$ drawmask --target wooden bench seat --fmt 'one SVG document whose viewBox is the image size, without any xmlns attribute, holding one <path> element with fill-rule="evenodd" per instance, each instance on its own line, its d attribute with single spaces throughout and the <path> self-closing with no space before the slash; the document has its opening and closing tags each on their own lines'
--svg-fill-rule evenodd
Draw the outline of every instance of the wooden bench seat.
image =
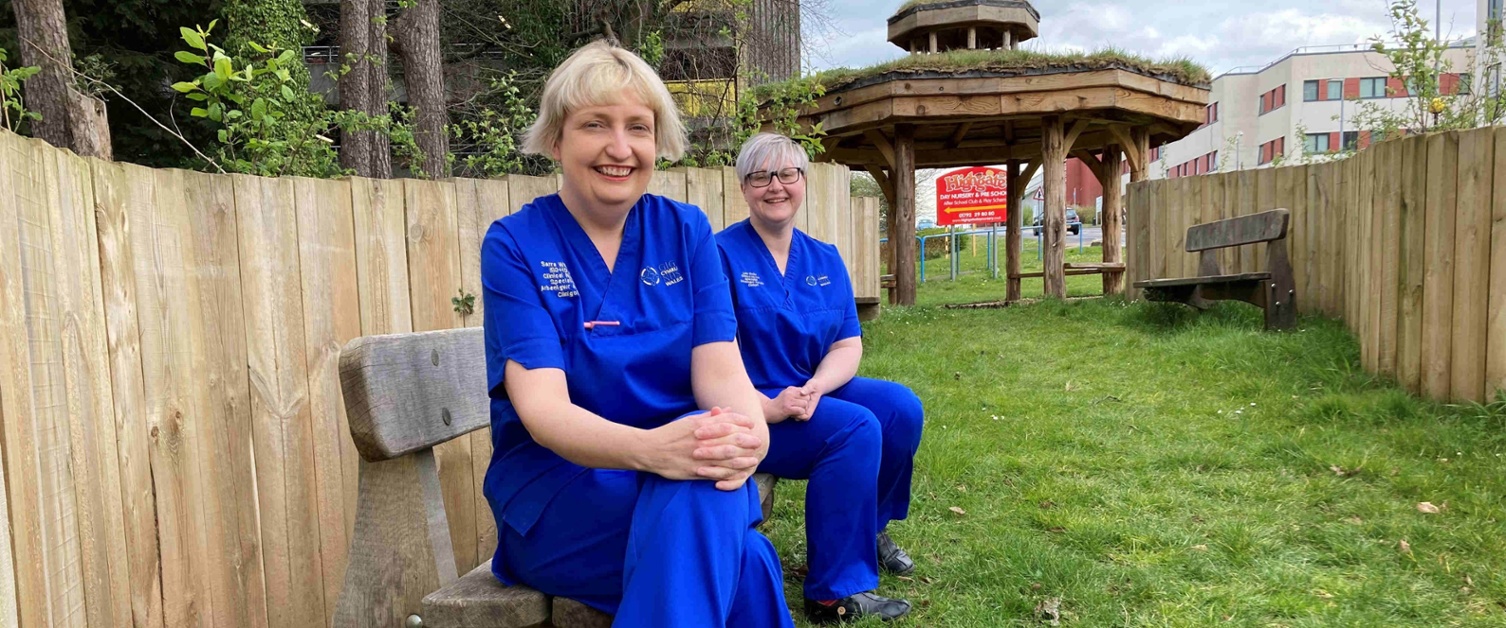
<svg viewBox="0 0 1506 628">
<path fill-rule="evenodd" d="M 1145 290 L 1145 300 L 1180 303 L 1204 310 L 1217 300 L 1238 300 L 1261 307 L 1265 312 L 1265 327 L 1269 330 L 1293 329 L 1296 324 L 1295 282 L 1287 251 L 1287 239 L 1290 216 L 1288 209 L 1276 209 L 1252 215 L 1197 225 L 1187 229 L 1185 251 L 1200 253 L 1198 276 L 1193 277 L 1153 279 L 1134 282 L 1134 287 Z M 1262 272 L 1231 274 L 1223 273 L 1218 262 L 1217 249 L 1267 242 L 1267 270 Z"/>
<path fill-rule="evenodd" d="M 551 626 L 562 628 L 608 628 L 613 618 L 576 601 L 548 596 L 528 587 L 503 587 L 491 573 L 489 560 L 459 577 L 433 447 L 490 425 L 482 328 L 461 329 L 357 338 L 346 345 L 340 360 L 340 377 L 351 434 L 361 456 L 356 519 L 345 578 L 332 625 L 341 628 L 523 628 Z M 771 513 L 775 478 L 762 473 L 754 476 L 765 518 Z"/>
</svg>

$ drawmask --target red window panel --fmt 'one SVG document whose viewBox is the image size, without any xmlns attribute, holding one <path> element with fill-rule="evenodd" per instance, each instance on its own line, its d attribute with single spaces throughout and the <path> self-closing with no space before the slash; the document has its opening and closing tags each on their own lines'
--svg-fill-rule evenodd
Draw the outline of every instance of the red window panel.
<svg viewBox="0 0 1506 628">
<path fill-rule="evenodd" d="M 1408 90 L 1404 81 L 1398 78 L 1388 76 L 1386 88 L 1388 97 L 1405 97 L 1409 95 Z"/>
<path fill-rule="evenodd" d="M 1276 139 L 1275 142 L 1274 154 L 1272 158 L 1273 160 L 1277 157 L 1284 156 L 1285 152 L 1284 142 L 1285 138 L 1281 137 Z"/>
<path fill-rule="evenodd" d="M 1270 162 L 1271 158 L 1271 150 L 1272 146 L 1270 142 L 1268 142 L 1260 145 L 1260 149 L 1259 164 L 1263 165 Z"/>
<path fill-rule="evenodd" d="M 1275 91 L 1276 92 L 1275 99 L 1275 104 L 1274 108 L 1278 108 L 1283 107 L 1286 103 L 1286 87 L 1284 84 L 1277 87 Z"/>
<path fill-rule="evenodd" d="M 1457 93 L 1460 81 L 1460 75 L 1453 73 L 1446 73 L 1441 75 L 1440 80 L 1440 94 L 1453 95 Z"/>
<path fill-rule="evenodd" d="M 1346 99 L 1351 99 L 1358 98 L 1360 94 L 1359 82 L 1359 78 L 1345 78 L 1343 86 L 1343 97 Z"/>
<path fill-rule="evenodd" d="M 1329 150 L 1336 152 L 1342 149 L 1340 132 L 1331 132 L 1329 135 Z"/>
</svg>

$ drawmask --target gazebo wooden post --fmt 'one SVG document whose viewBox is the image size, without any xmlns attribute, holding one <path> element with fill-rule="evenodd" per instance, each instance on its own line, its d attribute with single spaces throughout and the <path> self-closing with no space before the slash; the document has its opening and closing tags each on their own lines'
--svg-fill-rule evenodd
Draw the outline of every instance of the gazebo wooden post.
<svg viewBox="0 0 1506 628">
<path fill-rule="evenodd" d="M 1046 297 L 1066 298 L 1064 267 L 1063 231 L 1065 220 L 1065 160 L 1068 152 L 1063 121 L 1060 116 L 1046 116 L 1042 123 L 1042 147 L 1044 199 L 1042 229 L 1038 236 L 1043 239 L 1044 293 Z"/>
<path fill-rule="evenodd" d="M 1130 166 L 1130 184 L 1145 181 L 1148 177 L 1150 162 L 1150 133 L 1148 129 L 1142 128 L 1131 128 L 1128 134 L 1129 143 L 1126 147 L 1126 156 Z M 1125 290 L 1128 299 L 1139 299 L 1139 292 L 1131 288 Z M 1123 275 L 1128 277 L 1128 267 Z"/>
<path fill-rule="evenodd" d="M 1006 165 L 1008 179 L 1006 225 L 1006 303 L 1018 302 L 1021 298 L 1021 281 L 1019 277 L 1021 266 L 1023 216 L 1023 201 L 1025 186 L 1020 183 L 1022 166 L 1019 160 L 1009 160 Z"/>
<path fill-rule="evenodd" d="M 969 27 L 968 32 L 968 49 L 977 49 L 977 31 L 976 27 Z"/>
<path fill-rule="evenodd" d="M 915 241 L 915 167 L 914 126 L 902 124 L 895 127 L 894 151 L 895 155 L 895 167 L 892 180 L 895 188 L 895 203 L 891 210 L 894 216 L 896 232 L 891 233 L 891 241 L 896 260 L 895 271 L 898 304 L 908 306 L 915 305 L 917 290 L 917 277 Z"/>
<path fill-rule="evenodd" d="M 1100 179 L 1100 184 L 1103 190 L 1102 217 L 1101 224 L 1103 228 L 1102 245 L 1102 257 L 1105 264 L 1123 263 L 1123 254 L 1120 237 L 1121 227 L 1121 213 L 1123 209 L 1122 171 L 1123 167 L 1123 155 L 1119 146 L 1112 144 L 1104 150 Z M 1102 275 L 1103 291 L 1104 295 L 1116 295 L 1122 292 L 1124 273 L 1106 270 Z"/>
</svg>

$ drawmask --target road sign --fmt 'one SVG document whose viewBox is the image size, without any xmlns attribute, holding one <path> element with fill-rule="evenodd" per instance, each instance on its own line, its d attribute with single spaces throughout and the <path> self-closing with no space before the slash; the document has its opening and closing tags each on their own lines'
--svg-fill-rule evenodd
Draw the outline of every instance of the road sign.
<svg viewBox="0 0 1506 628">
<path fill-rule="evenodd" d="M 1006 221 L 1008 196 L 1007 189 L 1008 174 L 1005 170 L 988 167 L 973 167 L 946 173 L 937 179 L 937 225 L 944 226 L 958 224 L 982 224 Z"/>
</svg>

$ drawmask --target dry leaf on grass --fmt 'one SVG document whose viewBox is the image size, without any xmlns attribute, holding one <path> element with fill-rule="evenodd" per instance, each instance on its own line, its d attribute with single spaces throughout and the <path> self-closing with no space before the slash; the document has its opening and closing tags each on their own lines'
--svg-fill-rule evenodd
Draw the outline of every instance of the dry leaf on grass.
<svg viewBox="0 0 1506 628">
<path fill-rule="evenodd" d="M 949 508 L 950 511 L 959 516 L 966 515 L 966 511 L 958 506 L 953 506 Z"/>
<path fill-rule="evenodd" d="M 1205 552 L 1208 551 L 1208 546 L 1205 544 L 1198 544 L 1191 547 L 1192 550 L 1199 551 Z"/>
<path fill-rule="evenodd" d="M 1061 602 L 1060 598 L 1054 597 L 1043 599 L 1035 608 L 1036 617 L 1040 620 L 1052 626 L 1059 626 L 1060 618 L 1060 606 Z"/>
<path fill-rule="evenodd" d="M 1416 509 L 1420 512 L 1428 514 L 1437 514 L 1441 511 L 1439 508 L 1430 502 L 1423 501 L 1425 502 L 1420 502 L 1416 505 Z"/>
<path fill-rule="evenodd" d="M 1398 544 L 1399 551 L 1405 554 L 1410 554 L 1412 553 L 1410 545 L 1405 539 L 1401 539 Z"/>
</svg>

